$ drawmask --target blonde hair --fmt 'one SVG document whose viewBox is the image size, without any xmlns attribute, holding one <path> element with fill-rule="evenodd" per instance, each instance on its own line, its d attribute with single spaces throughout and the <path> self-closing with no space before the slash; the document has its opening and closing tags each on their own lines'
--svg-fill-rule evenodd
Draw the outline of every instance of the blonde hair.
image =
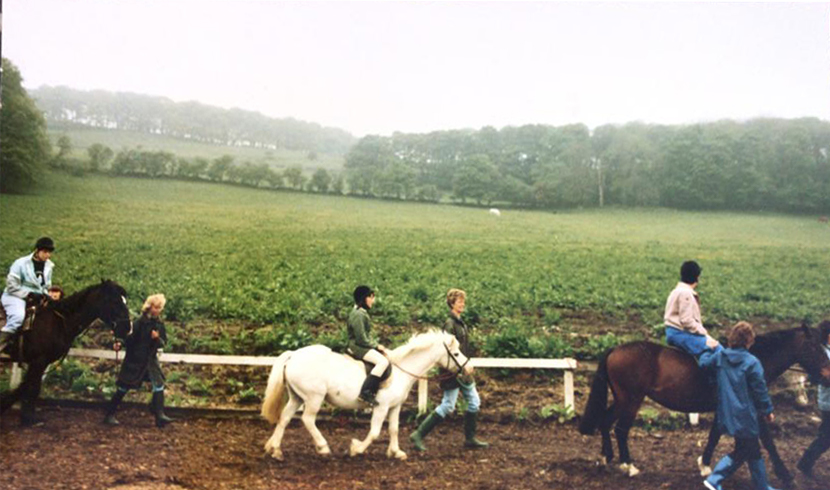
<svg viewBox="0 0 830 490">
<path fill-rule="evenodd" d="M 451 309 L 454 304 L 458 299 L 462 298 L 466 299 L 466 292 L 460 289 L 452 288 L 447 293 L 446 298 L 447 304 Z"/>
<path fill-rule="evenodd" d="M 141 309 L 142 313 L 148 311 L 152 306 L 157 305 L 162 309 L 163 309 L 166 303 L 166 297 L 162 294 L 155 294 L 147 297 Z"/>
</svg>

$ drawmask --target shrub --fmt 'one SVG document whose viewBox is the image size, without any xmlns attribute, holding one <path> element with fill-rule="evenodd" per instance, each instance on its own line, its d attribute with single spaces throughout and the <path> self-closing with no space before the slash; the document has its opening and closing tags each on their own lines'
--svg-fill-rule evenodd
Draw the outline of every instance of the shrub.
<svg viewBox="0 0 830 490">
<path fill-rule="evenodd" d="M 286 327 L 282 328 L 273 326 L 261 328 L 253 332 L 254 351 L 258 354 L 265 354 L 276 355 L 286 351 L 299 349 L 315 342 L 312 336 L 304 327 Z"/>
<path fill-rule="evenodd" d="M 581 359 L 598 359 L 607 350 L 623 343 L 623 339 L 613 333 L 609 333 L 602 336 L 594 336 L 588 339 L 588 340 L 582 347 L 577 350 L 577 357 Z"/>
</svg>

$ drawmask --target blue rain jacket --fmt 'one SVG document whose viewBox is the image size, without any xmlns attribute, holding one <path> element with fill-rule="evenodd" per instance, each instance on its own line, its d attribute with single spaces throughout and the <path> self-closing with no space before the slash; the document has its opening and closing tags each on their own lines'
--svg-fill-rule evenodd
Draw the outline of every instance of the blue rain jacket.
<svg viewBox="0 0 830 490">
<path fill-rule="evenodd" d="M 719 346 L 715 351 L 709 350 L 701 355 L 699 362 L 702 367 L 716 370 L 717 379 L 717 396 L 718 400 L 717 415 L 719 426 L 722 431 L 737 438 L 757 438 L 759 434 L 758 417 L 759 413 L 765 416 L 773 412 L 773 407 L 766 385 L 763 368 L 759 360 L 745 349 L 724 348 Z"/>
</svg>

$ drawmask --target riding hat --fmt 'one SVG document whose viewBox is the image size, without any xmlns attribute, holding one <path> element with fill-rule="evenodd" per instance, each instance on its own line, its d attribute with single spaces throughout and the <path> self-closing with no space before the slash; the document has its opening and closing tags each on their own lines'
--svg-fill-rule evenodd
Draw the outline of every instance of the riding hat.
<svg viewBox="0 0 830 490">
<path fill-rule="evenodd" d="M 36 241 L 35 246 L 35 250 L 43 250 L 54 251 L 55 249 L 54 241 L 49 237 L 41 237 Z"/>
</svg>

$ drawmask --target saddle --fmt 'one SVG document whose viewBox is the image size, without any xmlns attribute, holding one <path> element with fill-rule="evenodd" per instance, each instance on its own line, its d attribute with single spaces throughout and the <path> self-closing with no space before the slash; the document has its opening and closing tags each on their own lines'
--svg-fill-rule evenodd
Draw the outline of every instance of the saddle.
<svg viewBox="0 0 830 490">
<path fill-rule="evenodd" d="M 348 348 L 345 353 L 341 353 L 346 357 L 354 361 L 361 362 L 363 363 L 366 377 L 369 376 L 370 372 L 374 368 L 374 364 L 367 361 L 361 359 L 357 359 L 348 353 Z M 381 383 L 387 380 L 391 374 L 392 368 L 391 362 L 387 367 L 382 374 L 380 378 Z"/>
<path fill-rule="evenodd" d="M 10 343 L 9 343 L 4 351 L 11 355 L 16 352 L 19 358 L 22 358 L 23 348 L 23 334 L 31 330 L 35 320 L 39 302 L 31 298 L 27 298 L 24 320 L 20 328 Z M 0 329 L 6 325 L 7 321 L 7 315 L 4 307 L 0 303 Z"/>
</svg>

